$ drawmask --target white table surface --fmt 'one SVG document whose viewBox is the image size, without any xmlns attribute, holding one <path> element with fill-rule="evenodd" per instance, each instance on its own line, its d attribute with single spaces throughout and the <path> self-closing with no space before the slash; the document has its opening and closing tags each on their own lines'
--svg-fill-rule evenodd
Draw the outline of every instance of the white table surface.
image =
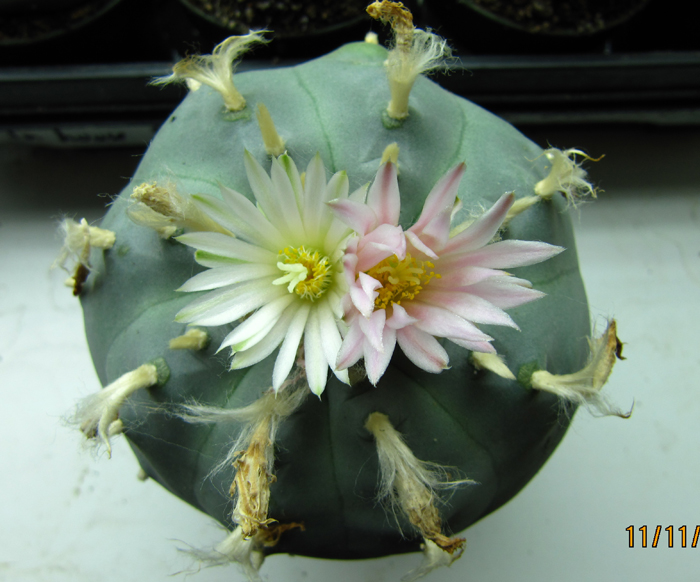
<svg viewBox="0 0 700 582">
<path fill-rule="evenodd" d="M 698 579 L 700 546 L 681 548 L 678 527 L 687 525 L 690 539 L 700 519 L 700 355 L 697 329 L 700 319 L 700 130 L 609 127 L 537 129 L 537 141 L 563 147 L 580 147 L 607 158 L 591 167 L 591 176 L 605 191 L 595 203 L 584 205 L 574 218 L 581 266 L 595 323 L 615 316 L 627 360 L 617 364 L 605 391 L 623 410 L 636 402 L 632 419 L 596 418 L 581 409 L 560 447 L 532 482 L 504 507 L 466 531 L 467 550 L 452 568 L 434 572 L 427 580 L 493 582 Z M 191 577 L 170 575 L 197 567 L 177 547 L 216 545 L 223 533 L 212 520 L 149 482 L 137 481 L 138 464 L 123 440 L 117 439 L 111 461 L 83 447 L 81 435 L 61 421 L 78 399 L 99 389 L 86 346 L 78 302 L 62 284 L 64 273 L 48 270 L 61 245 L 54 226 L 62 215 L 97 218 L 106 200 L 95 194 L 117 194 L 138 161 L 134 151 L 66 151 L 3 147 L 0 151 L 0 379 L 0 581 L 91 582 L 193 580 L 200 582 L 245 580 L 236 567 L 206 569 Z M 260 572 L 265 580 L 319 582 L 331 579 L 362 582 L 395 581 L 420 562 L 418 554 L 355 562 L 339 562 L 284 556 L 269 557 Z M 656 548 L 642 548 L 640 531 L 629 549 L 627 526 L 674 527 L 674 547 L 669 549 L 665 530 Z"/>
</svg>

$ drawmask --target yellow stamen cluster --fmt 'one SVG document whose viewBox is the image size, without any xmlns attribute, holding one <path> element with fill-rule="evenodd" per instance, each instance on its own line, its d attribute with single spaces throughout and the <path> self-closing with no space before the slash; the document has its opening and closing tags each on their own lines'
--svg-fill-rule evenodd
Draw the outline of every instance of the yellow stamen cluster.
<svg viewBox="0 0 700 582">
<path fill-rule="evenodd" d="M 368 271 L 367 274 L 381 283 L 382 287 L 378 290 L 379 294 L 375 301 L 375 309 L 385 309 L 393 303 L 400 305 L 402 300 L 414 298 L 433 277 L 440 278 L 442 277 L 429 269 L 434 269 L 434 264 L 429 261 L 419 261 L 407 254 L 404 260 L 400 260 L 395 255 L 384 260 Z"/>
<path fill-rule="evenodd" d="M 329 258 L 312 249 L 306 249 L 302 246 L 298 248 L 287 247 L 279 253 L 277 267 L 286 274 L 272 282 L 276 285 L 288 284 L 288 292 L 298 294 L 301 298 L 314 301 L 322 296 L 326 290 L 331 280 L 331 268 Z"/>
</svg>

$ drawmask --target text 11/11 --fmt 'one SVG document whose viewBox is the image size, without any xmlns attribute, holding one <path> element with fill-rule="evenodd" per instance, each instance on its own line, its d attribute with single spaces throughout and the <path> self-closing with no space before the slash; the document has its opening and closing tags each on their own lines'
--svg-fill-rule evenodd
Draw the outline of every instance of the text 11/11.
<svg viewBox="0 0 700 582">
<path fill-rule="evenodd" d="M 684 525 L 677 528 L 680 539 L 680 546 L 684 548 L 689 546 L 693 548 L 697 547 L 698 541 L 700 537 L 700 525 L 696 526 L 691 540 L 687 526 Z M 653 532 L 653 538 L 651 538 L 651 547 L 656 549 L 663 530 L 667 535 L 667 547 L 672 548 L 674 544 L 674 526 L 669 526 L 665 528 L 658 524 Z M 651 530 L 645 525 L 637 528 L 641 534 L 641 547 L 645 548 L 648 547 L 648 542 L 651 535 Z M 632 525 L 626 528 L 629 538 L 629 547 L 633 549 L 635 542 L 635 527 Z"/>
</svg>

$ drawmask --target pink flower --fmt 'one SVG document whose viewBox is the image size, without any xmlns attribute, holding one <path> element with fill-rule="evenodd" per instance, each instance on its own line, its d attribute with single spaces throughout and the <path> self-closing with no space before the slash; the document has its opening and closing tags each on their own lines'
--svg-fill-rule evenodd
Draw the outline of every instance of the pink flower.
<svg viewBox="0 0 700 582">
<path fill-rule="evenodd" d="M 516 324 L 504 310 L 535 300 L 545 294 L 533 289 L 528 281 L 513 277 L 500 269 L 531 265 L 548 259 L 565 249 L 542 242 L 506 240 L 488 244 L 497 232 L 514 200 L 513 193 L 504 194 L 487 212 L 461 232 L 450 238 L 450 224 L 458 188 L 465 169 L 465 163 L 457 165 L 438 181 L 426 199 L 422 212 L 416 223 L 405 232 L 398 226 L 400 199 L 396 170 L 393 164 L 387 163 L 380 168 L 368 194 L 366 204 L 347 199 L 329 202 L 336 216 L 355 230 L 358 236 L 349 242 L 344 261 L 345 274 L 349 288 L 343 306 L 347 328 L 336 362 L 337 369 L 344 370 L 363 357 L 369 380 L 376 385 L 386 370 L 397 343 L 411 361 L 428 372 L 438 373 L 448 366 L 448 354 L 436 338 L 445 338 L 469 350 L 496 353 L 490 338 L 474 324 L 504 325 L 518 329 Z"/>
</svg>

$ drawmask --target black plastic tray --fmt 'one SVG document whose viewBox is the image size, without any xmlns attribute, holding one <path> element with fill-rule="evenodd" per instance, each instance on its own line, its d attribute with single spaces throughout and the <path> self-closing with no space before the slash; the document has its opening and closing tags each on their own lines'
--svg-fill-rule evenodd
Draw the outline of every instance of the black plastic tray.
<svg viewBox="0 0 700 582">
<path fill-rule="evenodd" d="M 519 125 L 550 123 L 648 123 L 662 125 L 700 124 L 700 40 L 680 1 L 653 0 L 626 24 L 589 37 L 535 37 L 488 22 L 471 21 L 455 38 L 455 22 L 443 25 L 444 16 L 413 6 L 417 25 L 434 29 L 448 38 L 459 59 L 452 63 L 449 73 L 434 77 L 440 84 Z M 70 147 L 90 147 L 146 144 L 186 91 L 177 87 L 154 88 L 146 85 L 152 77 L 169 74 L 173 62 L 193 46 L 206 53 L 227 34 L 188 14 L 177 0 L 122 0 L 95 23 L 58 38 L 25 46 L 0 46 L 0 142 Z M 239 71 L 291 65 L 324 52 L 371 29 L 380 32 L 382 27 L 368 19 L 333 34 L 277 41 L 243 61 Z"/>
</svg>

